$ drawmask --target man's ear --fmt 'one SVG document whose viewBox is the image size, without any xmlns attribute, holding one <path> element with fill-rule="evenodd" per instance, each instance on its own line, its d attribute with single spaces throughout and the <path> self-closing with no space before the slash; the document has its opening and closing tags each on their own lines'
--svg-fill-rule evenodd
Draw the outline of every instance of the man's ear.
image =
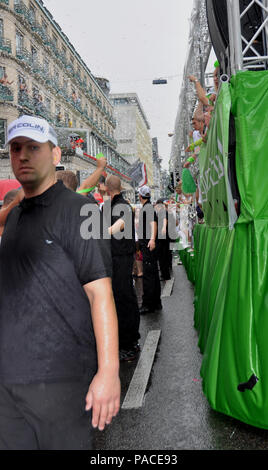
<svg viewBox="0 0 268 470">
<path fill-rule="evenodd" d="M 54 166 L 56 166 L 60 163 L 61 159 L 61 150 L 59 146 L 55 147 L 54 147 L 52 151 L 53 157 L 53 162 Z"/>
</svg>

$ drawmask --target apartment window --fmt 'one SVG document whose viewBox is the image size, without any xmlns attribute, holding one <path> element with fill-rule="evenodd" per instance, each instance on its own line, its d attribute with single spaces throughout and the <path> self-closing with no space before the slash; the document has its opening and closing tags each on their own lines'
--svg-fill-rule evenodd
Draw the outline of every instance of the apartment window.
<svg viewBox="0 0 268 470">
<path fill-rule="evenodd" d="M 30 4 L 29 9 L 29 19 L 31 24 L 35 23 L 36 19 L 36 10 L 32 4 Z"/>
<path fill-rule="evenodd" d="M 38 60 L 38 52 L 36 48 L 32 46 L 31 48 L 31 52 L 32 62 L 33 64 L 37 64 Z"/>
<path fill-rule="evenodd" d="M 45 106 L 48 111 L 51 111 L 51 99 L 46 96 L 45 99 Z"/>
<path fill-rule="evenodd" d="M 56 115 L 62 114 L 61 113 L 61 108 L 60 104 L 57 103 L 55 107 L 55 109 Z"/>
<path fill-rule="evenodd" d="M 54 77 L 56 82 L 59 83 L 59 70 L 56 66 L 54 69 Z"/>
<path fill-rule="evenodd" d="M 0 38 L 4 37 L 3 36 L 3 21 L 0 17 Z"/>
<path fill-rule="evenodd" d="M 4 75 L 6 70 L 5 71 L 5 67 L 1 66 L 0 67 L 0 79 L 3 78 Z"/>
<path fill-rule="evenodd" d="M 65 126 L 67 127 L 69 126 L 70 118 L 69 114 L 66 112 L 65 111 L 64 118 Z"/>
<path fill-rule="evenodd" d="M 48 25 L 44 19 L 42 19 L 42 27 L 45 34 L 48 35 Z"/>
<path fill-rule="evenodd" d="M 24 42 L 24 38 L 22 34 L 20 32 L 16 31 L 16 52 L 18 52 L 22 51 Z"/>
<path fill-rule="evenodd" d="M 49 75 L 50 69 L 50 65 L 49 61 L 45 56 L 44 59 L 43 64 L 44 70 L 47 74 L 48 75 Z"/>
<path fill-rule="evenodd" d="M 69 93 L 68 79 L 64 77 L 63 78 L 63 88 L 66 94 L 68 95 Z"/>
<path fill-rule="evenodd" d="M 57 38 L 53 33 L 52 36 L 52 43 L 53 43 L 56 48 L 57 46 Z"/>
<path fill-rule="evenodd" d="M 0 119 L 0 147 L 1 149 L 5 149 L 6 131 L 7 125 L 7 121 L 3 119 Z"/>
<path fill-rule="evenodd" d="M 62 123 L 63 115 L 62 117 L 61 106 L 57 103 L 56 102 L 55 111 L 56 117 L 56 121 L 57 125 L 61 124 Z"/>
<path fill-rule="evenodd" d="M 32 90 L 32 94 L 34 99 L 38 99 L 40 92 L 39 94 L 39 89 L 37 87 L 33 87 Z"/>
</svg>

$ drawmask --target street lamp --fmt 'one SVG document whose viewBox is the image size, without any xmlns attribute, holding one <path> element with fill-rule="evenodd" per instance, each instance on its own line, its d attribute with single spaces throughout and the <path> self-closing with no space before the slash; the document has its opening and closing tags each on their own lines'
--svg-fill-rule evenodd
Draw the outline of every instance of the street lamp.
<svg viewBox="0 0 268 470">
<path fill-rule="evenodd" d="M 153 80 L 152 84 L 155 85 L 160 85 L 167 84 L 167 80 L 165 79 L 160 78 L 158 79 Z"/>
</svg>

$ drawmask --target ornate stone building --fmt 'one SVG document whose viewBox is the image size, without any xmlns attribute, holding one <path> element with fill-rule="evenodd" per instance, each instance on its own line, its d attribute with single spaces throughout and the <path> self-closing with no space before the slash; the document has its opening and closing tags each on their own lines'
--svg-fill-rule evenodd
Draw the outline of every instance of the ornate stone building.
<svg viewBox="0 0 268 470">
<path fill-rule="evenodd" d="M 120 94 L 111 94 L 110 98 L 114 105 L 115 115 L 117 123 L 117 126 L 115 130 L 115 137 L 117 141 L 120 154 L 132 164 L 138 159 L 146 164 L 148 183 L 152 187 L 154 184 L 153 164 L 152 145 L 152 139 L 149 132 L 150 126 L 137 94 L 133 93 L 124 93 Z"/>
<path fill-rule="evenodd" d="M 6 177 L 10 172 L 7 161 L 4 146 L 7 125 L 21 114 L 31 114 L 40 116 L 48 120 L 54 128 L 59 129 L 68 128 L 78 133 L 82 130 L 86 131 L 87 138 L 85 152 L 93 157 L 101 152 L 105 155 L 110 166 L 108 172 L 112 173 L 114 168 L 116 173 L 120 174 L 128 190 L 132 190 L 128 179 L 123 176 L 127 173 L 128 163 L 118 152 L 114 133 L 116 128 L 113 106 L 109 98 L 109 82 L 103 78 L 96 78 L 85 63 L 54 19 L 41 0 L 0 0 L 0 157 L 0 178 Z M 78 156 L 65 158 L 65 167 L 75 170 L 87 169 L 91 172 L 96 164 L 94 160 Z"/>
</svg>

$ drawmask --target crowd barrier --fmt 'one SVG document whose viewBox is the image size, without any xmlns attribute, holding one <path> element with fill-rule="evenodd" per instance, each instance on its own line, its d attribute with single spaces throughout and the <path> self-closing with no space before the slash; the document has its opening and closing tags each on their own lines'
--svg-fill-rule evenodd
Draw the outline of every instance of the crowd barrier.
<svg viewBox="0 0 268 470">
<path fill-rule="evenodd" d="M 230 95 L 230 110 L 235 119 L 236 139 L 236 163 L 237 181 L 241 202 L 241 208 L 237 221 L 232 221 L 228 200 L 229 194 L 228 182 L 223 172 L 224 185 L 207 185 L 206 200 L 204 207 L 206 224 L 196 225 L 194 229 L 194 257 L 187 249 L 180 252 L 180 256 L 195 290 L 194 307 L 195 305 L 194 324 L 198 332 L 198 344 L 203 357 L 201 371 L 204 393 L 213 409 L 256 427 L 268 429 L 268 258 L 268 196 L 267 185 L 268 163 L 267 153 L 268 143 L 268 72 L 239 72 L 225 87 Z M 201 161 L 201 179 L 208 176 L 204 171 L 206 165 L 214 159 L 212 140 L 219 140 L 219 135 L 211 130 L 207 143 L 202 150 Z M 227 167 L 228 161 L 228 142 L 222 152 L 223 159 L 222 166 Z M 223 212 L 214 210 L 218 204 L 222 210 L 221 196 L 225 202 Z M 214 122 L 221 115 L 215 111 Z M 211 170 L 211 180 L 216 182 Z M 221 107 L 221 100 L 215 105 Z"/>
</svg>

